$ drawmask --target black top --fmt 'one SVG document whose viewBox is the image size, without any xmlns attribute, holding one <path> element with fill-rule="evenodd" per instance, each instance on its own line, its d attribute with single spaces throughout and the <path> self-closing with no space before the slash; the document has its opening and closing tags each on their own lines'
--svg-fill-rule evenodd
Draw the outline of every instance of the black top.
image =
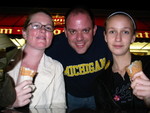
<svg viewBox="0 0 150 113">
<path fill-rule="evenodd" d="M 66 91 L 72 95 L 78 97 L 86 97 L 93 96 L 93 82 L 96 76 L 100 74 L 103 70 L 107 61 L 112 58 L 111 54 L 104 39 L 103 34 L 103 29 L 102 27 L 98 27 L 97 31 L 92 44 L 88 50 L 85 54 L 80 54 L 76 53 L 74 49 L 68 44 L 67 38 L 64 33 L 59 34 L 61 35 L 57 35 L 54 38 L 52 46 L 49 47 L 51 48 L 46 49 L 46 54 L 57 60 L 61 62 L 64 68 L 64 75 L 66 86 Z"/>
<path fill-rule="evenodd" d="M 119 73 L 114 73 L 112 70 L 112 62 L 110 67 L 104 72 L 102 76 L 99 76 L 96 80 L 96 84 L 95 97 L 98 110 L 99 109 L 119 109 L 124 110 L 129 109 L 136 110 L 143 109 L 141 110 L 146 109 L 146 106 L 143 100 L 138 99 L 137 97 L 133 95 L 132 90 L 132 89 L 130 86 L 131 83 L 129 77 L 127 73 L 125 73 L 125 75 L 123 79 Z M 150 68 L 149 70 L 150 62 L 150 56 L 145 56 L 133 55 L 132 53 L 132 57 L 131 61 L 140 60 L 142 61 L 143 71 L 147 76 L 149 79 L 150 77 Z"/>
</svg>

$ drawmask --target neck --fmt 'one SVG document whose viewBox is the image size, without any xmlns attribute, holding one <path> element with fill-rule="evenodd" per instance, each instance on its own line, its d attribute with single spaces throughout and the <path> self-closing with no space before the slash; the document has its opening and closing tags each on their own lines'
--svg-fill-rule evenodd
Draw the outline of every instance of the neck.
<svg viewBox="0 0 150 113">
<path fill-rule="evenodd" d="M 25 47 L 24 49 L 22 63 L 21 65 L 32 69 L 35 70 L 37 70 L 39 64 L 44 52 L 43 50 L 32 49 L 28 47 Z"/>
<path fill-rule="evenodd" d="M 113 72 L 118 72 L 121 76 L 125 76 L 124 75 L 126 71 L 125 69 L 127 65 L 128 66 L 130 64 L 131 60 L 131 53 L 127 53 L 127 54 L 120 56 L 114 56 L 113 54 L 113 64 L 112 68 Z"/>
</svg>

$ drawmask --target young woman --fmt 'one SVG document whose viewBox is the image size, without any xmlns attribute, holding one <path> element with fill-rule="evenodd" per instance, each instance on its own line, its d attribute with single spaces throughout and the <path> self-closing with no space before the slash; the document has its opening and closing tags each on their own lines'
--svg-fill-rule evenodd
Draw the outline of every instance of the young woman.
<svg viewBox="0 0 150 113">
<path fill-rule="evenodd" d="M 120 12 L 115 12 L 110 15 L 106 20 L 105 25 L 105 30 L 104 34 L 105 36 L 105 40 L 107 43 L 109 48 L 112 53 L 113 57 L 113 62 L 110 63 L 110 65 L 103 74 L 103 75 L 99 76 L 96 81 L 96 92 L 95 99 L 97 104 L 97 108 L 100 110 L 104 110 L 108 109 L 110 110 L 114 109 L 127 110 L 135 110 L 144 109 L 150 107 L 150 68 L 149 70 L 150 62 L 150 56 L 144 56 L 134 55 L 130 53 L 130 44 L 134 42 L 136 38 L 136 26 L 135 22 L 131 16 L 127 13 L 118 11 Z M 134 60 L 141 60 L 143 65 L 143 71 L 136 73 L 132 79 L 130 79 L 126 71 L 126 66 L 130 65 L 132 61 L 136 61 Z M 139 77 L 136 76 L 141 76 Z"/>
</svg>

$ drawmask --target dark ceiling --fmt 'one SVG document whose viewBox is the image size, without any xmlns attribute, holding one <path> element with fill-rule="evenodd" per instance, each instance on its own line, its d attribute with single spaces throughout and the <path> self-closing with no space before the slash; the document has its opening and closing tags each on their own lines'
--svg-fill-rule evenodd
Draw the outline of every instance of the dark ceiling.
<svg viewBox="0 0 150 113">
<path fill-rule="evenodd" d="M 45 9 L 50 10 L 48 11 L 54 14 L 65 14 L 65 12 L 71 7 L 60 6 L 62 7 L 54 6 L 42 5 L 38 6 L 38 5 L 33 6 L 31 5 L 25 6 L 27 5 L 16 5 L 18 6 L 2 5 L 4 6 L 0 6 L 0 14 L 27 14 L 34 9 Z M 141 18 L 150 19 L 150 10 L 146 9 L 142 9 L 130 8 L 123 8 L 125 7 L 119 8 L 101 8 L 94 6 L 96 7 L 89 7 L 93 12 L 95 15 L 96 16 L 100 16 L 105 17 L 109 15 L 111 13 L 115 11 L 125 11 L 129 13 L 135 17 L 137 18 Z"/>
<path fill-rule="evenodd" d="M 125 11 L 129 13 L 136 18 L 140 19 L 149 20 L 150 22 L 150 14 L 149 3 L 147 3 L 140 1 L 132 2 L 132 3 L 128 1 L 117 1 L 111 0 L 113 1 L 105 0 L 101 1 L 95 0 L 71 0 L 67 1 L 63 0 L 54 0 L 56 1 L 48 0 L 22 0 L 18 1 L 13 0 L 9 1 L 7 0 L 3 0 L 3 3 L 0 4 L 0 14 L 27 14 L 32 10 L 38 8 L 46 9 L 50 12 L 54 14 L 60 14 L 64 15 L 68 9 L 74 6 L 79 5 L 85 5 L 91 9 L 95 15 L 96 16 L 102 17 L 106 17 L 111 13 L 115 11 Z"/>
<path fill-rule="evenodd" d="M 66 0 L 61 1 L 39 0 L 24 0 L 16 1 L 14 0 L 10 1 L 6 1 L 6 0 L 2 3 L 4 4 L 0 4 L 0 16 L 4 14 L 8 15 L 26 15 L 30 13 L 33 9 L 47 9 L 50 13 L 56 15 L 54 14 L 64 15 L 68 9 L 76 5 L 82 1 L 78 2 L 77 0 L 64 1 Z M 144 2 L 144 6 L 141 0 L 141 2 L 137 2 L 133 4 L 132 4 L 129 2 L 122 1 L 115 3 L 117 2 L 111 1 L 111 2 L 107 0 L 101 2 L 97 0 L 91 0 L 91 2 L 90 2 L 87 0 L 86 0 L 84 4 L 84 0 L 82 0 L 83 3 L 79 5 L 88 4 L 90 5 L 85 5 L 90 8 L 96 17 L 106 17 L 111 13 L 115 11 L 124 11 L 130 14 L 135 18 L 141 21 L 143 23 L 141 24 L 150 25 L 150 12 L 148 4 L 145 4 Z M 114 4 L 116 5 L 113 5 Z"/>
</svg>

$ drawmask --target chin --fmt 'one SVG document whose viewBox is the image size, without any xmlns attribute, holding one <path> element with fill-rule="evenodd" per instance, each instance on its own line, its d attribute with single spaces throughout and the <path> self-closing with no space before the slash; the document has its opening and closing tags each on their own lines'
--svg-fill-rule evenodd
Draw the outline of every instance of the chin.
<svg viewBox="0 0 150 113">
<path fill-rule="evenodd" d="M 87 52 L 86 51 L 75 51 L 79 54 L 83 54 Z"/>
<path fill-rule="evenodd" d="M 126 54 L 120 53 L 114 53 L 115 56 L 122 56 Z"/>
</svg>

